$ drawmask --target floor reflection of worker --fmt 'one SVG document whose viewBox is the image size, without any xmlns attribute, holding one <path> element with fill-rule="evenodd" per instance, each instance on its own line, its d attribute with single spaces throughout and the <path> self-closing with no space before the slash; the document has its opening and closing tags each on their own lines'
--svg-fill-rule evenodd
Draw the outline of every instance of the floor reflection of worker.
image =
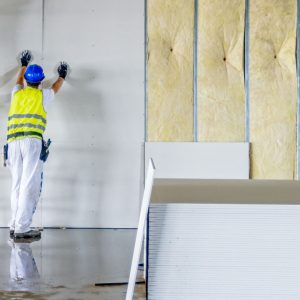
<svg viewBox="0 0 300 300">
<path fill-rule="evenodd" d="M 58 92 L 62 85 L 68 72 L 68 65 L 62 61 L 57 69 L 58 77 L 50 89 L 38 89 L 41 83 L 45 77 L 42 68 L 38 65 L 28 65 L 32 58 L 30 51 L 26 50 L 21 53 L 20 62 L 22 66 L 19 72 L 15 87 L 13 88 L 11 104 L 8 118 L 6 154 L 7 164 L 11 171 L 12 177 L 11 207 L 10 236 L 16 239 L 29 238 L 40 236 L 40 232 L 36 230 L 30 230 L 33 215 L 37 205 L 40 194 L 41 181 L 43 165 L 43 161 L 42 150 L 44 149 L 43 138 L 43 134 L 46 128 L 47 118 L 47 110 L 49 105 L 53 100 L 54 94 Z M 26 86 L 24 86 L 24 77 L 26 81 Z"/>
<path fill-rule="evenodd" d="M 10 270 L 11 286 L 12 290 L 17 290 L 32 291 L 37 288 L 39 281 L 40 277 L 36 263 L 32 253 L 32 250 L 30 244 L 30 240 L 21 242 L 16 242 L 11 239 L 7 242 L 11 248 Z"/>
</svg>

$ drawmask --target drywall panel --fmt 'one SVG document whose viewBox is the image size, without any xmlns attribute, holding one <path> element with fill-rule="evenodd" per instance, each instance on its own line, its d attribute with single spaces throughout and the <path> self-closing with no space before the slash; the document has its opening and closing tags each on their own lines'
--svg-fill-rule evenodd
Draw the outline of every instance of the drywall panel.
<svg viewBox="0 0 300 300">
<path fill-rule="evenodd" d="M 147 62 L 148 90 L 147 94 L 148 98 L 148 124 L 148 141 L 193 141 L 193 36 L 194 14 L 194 0 L 148 0 L 148 53 Z"/>
<path fill-rule="evenodd" d="M 296 1 L 292 0 L 283 1 L 279 0 L 252 0 L 250 4 L 250 116 L 250 138 L 252 145 L 251 163 L 252 167 L 252 178 L 267 179 L 291 179 L 295 178 L 296 119 L 296 76 L 295 53 L 296 25 Z"/>
<path fill-rule="evenodd" d="M 300 205 L 252 205 L 176 204 L 152 204 L 149 211 L 148 234 L 148 254 L 147 299 L 152 300 L 183 299 L 196 300 L 200 299 L 211 300 L 239 300 L 243 299 L 252 300 L 271 300 L 288 299 L 295 300 L 300 298 L 300 238 L 299 234 L 300 218 Z"/>
<path fill-rule="evenodd" d="M 170 143 L 149 142 L 145 144 L 145 165 L 152 158 L 156 168 L 155 178 L 162 178 L 209 179 L 249 179 L 249 143 L 196 143 L 192 142 L 180 143 Z"/>
<path fill-rule="evenodd" d="M 71 74 L 49 110 L 47 136 L 52 138 L 53 142 L 50 156 L 46 166 L 43 202 L 43 226 L 99 227 L 136 227 L 138 222 L 141 181 L 143 177 L 142 161 L 144 132 L 144 92 L 143 80 L 144 76 L 144 3 L 138 0 L 127 1 L 113 0 L 79 0 L 75 5 L 73 0 L 45 0 L 45 27 L 44 42 L 46 71 L 49 79 L 55 79 L 55 67 L 60 60 L 65 60 L 71 65 Z"/>
<path fill-rule="evenodd" d="M 150 159 L 148 163 L 148 167 L 147 174 L 145 178 L 145 186 L 140 213 L 134 249 L 132 260 L 131 267 L 126 296 L 126 300 L 132 300 L 134 292 L 135 287 L 138 268 L 143 244 L 143 240 L 145 235 L 146 229 L 146 224 L 152 191 L 153 184 L 155 171 L 155 167 L 152 159 Z"/>
<path fill-rule="evenodd" d="M 198 19 L 198 140 L 209 142 L 239 142 L 244 141 L 245 119 L 245 106 L 244 83 L 243 60 L 244 28 L 245 0 L 226 0 L 221 2 L 218 0 L 199 0 Z"/>
<path fill-rule="evenodd" d="M 35 63 L 41 63 L 42 35 L 42 0 L 0 0 L 0 40 L 1 40 L 0 55 L 1 60 L 0 67 L 0 148 L 1 159 L 0 172 L 0 226 L 7 226 L 10 216 L 10 197 L 11 181 L 9 169 L 2 167 L 2 148 L 6 141 L 6 133 L 7 117 L 11 98 L 10 94 L 16 80 L 18 69 L 19 71 L 17 56 L 23 49 L 30 49 L 33 53 Z M 39 205 L 33 223 L 36 227 L 41 225 L 41 213 Z"/>
</svg>

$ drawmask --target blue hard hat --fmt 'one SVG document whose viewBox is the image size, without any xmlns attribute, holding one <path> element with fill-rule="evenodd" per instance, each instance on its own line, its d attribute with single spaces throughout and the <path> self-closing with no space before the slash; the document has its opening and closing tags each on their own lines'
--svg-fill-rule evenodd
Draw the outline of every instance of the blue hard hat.
<svg viewBox="0 0 300 300">
<path fill-rule="evenodd" d="M 39 83 L 45 78 L 42 67 L 38 65 L 34 64 L 29 66 L 28 66 L 24 75 L 25 80 L 29 83 Z"/>
</svg>

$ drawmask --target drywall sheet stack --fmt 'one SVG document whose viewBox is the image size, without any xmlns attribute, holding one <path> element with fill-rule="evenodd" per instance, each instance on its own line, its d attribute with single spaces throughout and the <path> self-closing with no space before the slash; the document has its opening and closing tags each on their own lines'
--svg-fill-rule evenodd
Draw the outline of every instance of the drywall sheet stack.
<svg viewBox="0 0 300 300">
<path fill-rule="evenodd" d="M 300 299 L 300 209 L 299 205 L 258 205 L 184 204 L 152 204 L 149 211 L 148 236 L 148 300 L 182 299 L 197 300 L 237 300 L 246 299 L 257 300 Z"/>
<path fill-rule="evenodd" d="M 199 0 L 198 33 L 198 141 L 224 141 L 228 142 L 237 141 L 244 141 L 245 116 L 244 112 L 245 108 L 243 63 L 244 25 L 245 0 L 228 0 L 220 2 L 219 0 Z"/>
<path fill-rule="evenodd" d="M 2 148 L 6 141 L 7 118 L 11 99 L 11 91 L 16 81 L 17 73 L 20 69 L 16 58 L 22 49 L 30 49 L 33 53 L 35 63 L 41 64 L 42 42 L 42 1 L 30 0 L 23 1 L 15 0 L 0 0 L 0 39 L 1 43 L 0 52 L 0 148 L 1 159 L 0 172 L 0 226 L 7 226 L 10 215 L 10 202 L 11 180 L 8 168 L 2 168 Z M 34 219 L 34 226 L 41 226 L 41 218 L 40 207 L 38 206 Z"/>
<path fill-rule="evenodd" d="M 194 14 L 194 0 L 148 0 L 148 57 L 147 61 L 148 67 L 148 135 L 148 141 L 193 141 L 193 36 Z"/>
<path fill-rule="evenodd" d="M 252 0 L 250 4 L 250 97 L 250 137 L 252 144 L 252 178 L 285 179 L 293 179 L 295 175 L 296 120 L 296 78 L 295 55 L 296 23 L 296 0 Z"/>
</svg>

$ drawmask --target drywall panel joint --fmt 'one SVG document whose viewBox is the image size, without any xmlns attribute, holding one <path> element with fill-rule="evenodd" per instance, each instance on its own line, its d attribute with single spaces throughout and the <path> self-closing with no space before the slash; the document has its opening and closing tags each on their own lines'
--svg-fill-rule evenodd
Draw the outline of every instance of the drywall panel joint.
<svg viewBox="0 0 300 300">
<path fill-rule="evenodd" d="M 43 62 L 44 59 L 44 52 L 45 36 L 45 0 L 42 0 L 42 57 L 41 57 Z"/>
<path fill-rule="evenodd" d="M 299 139 L 300 131 L 300 124 L 299 120 L 300 114 L 300 57 L 299 53 L 300 49 L 300 0 L 297 0 L 297 37 L 296 35 L 297 43 L 296 57 L 297 63 L 296 61 L 297 71 L 297 126 L 297 144 L 296 157 L 296 161 L 297 167 L 296 165 L 297 173 L 297 178 L 299 181 L 300 167 L 300 163 L 299 159 L 300 155 L 300 137 Z"/>
<path fill-rule="evenodd" d="M 198 107 L 197 103 L 198 89 L 198 81 L 197 77 L 198 65 L 197 55 L 198 51 L 198 0 L 195 0 L 194 5 L 194 47 L 193 62 L 194 60 L 193 71 L 194 78 L 193 87 L 193 93 L 194 99 L 193 103 L 194 107 L 194 120 L 193 124 L 194 128 L 193 127 L 194 133 L 194 142 L 198 142 Z"/>
<path fill-rule="evenodd" d="M 147 9 L 148 5 L 147 0 L 144 0 L 144 116 L 145 114 L 144 121 L 144 141 L 147 142 L 148 138 L 147 132 L 148 132 L 147 124 L 148 122 L 148 113 L 147 108 L 148 104 L 147 93 L 148 95 L 147 88 L 147 84 L 148 86 L 147 79 L 147 71 L 148 51 L 148 25 L 147 27 L 148 20 L 148 16 Z"/>
<path fill-rule="evenodd" d="M 245 142 L 249 143 L 250 141 L 250 119 L 249 117 L 250 109 L 249 80 L 249 28 L 250 24 L 249 19 L 249 0 L 245 0 L 245 26 L 244 47 L 244 69 L 245 91 Z"/>
</svg>

